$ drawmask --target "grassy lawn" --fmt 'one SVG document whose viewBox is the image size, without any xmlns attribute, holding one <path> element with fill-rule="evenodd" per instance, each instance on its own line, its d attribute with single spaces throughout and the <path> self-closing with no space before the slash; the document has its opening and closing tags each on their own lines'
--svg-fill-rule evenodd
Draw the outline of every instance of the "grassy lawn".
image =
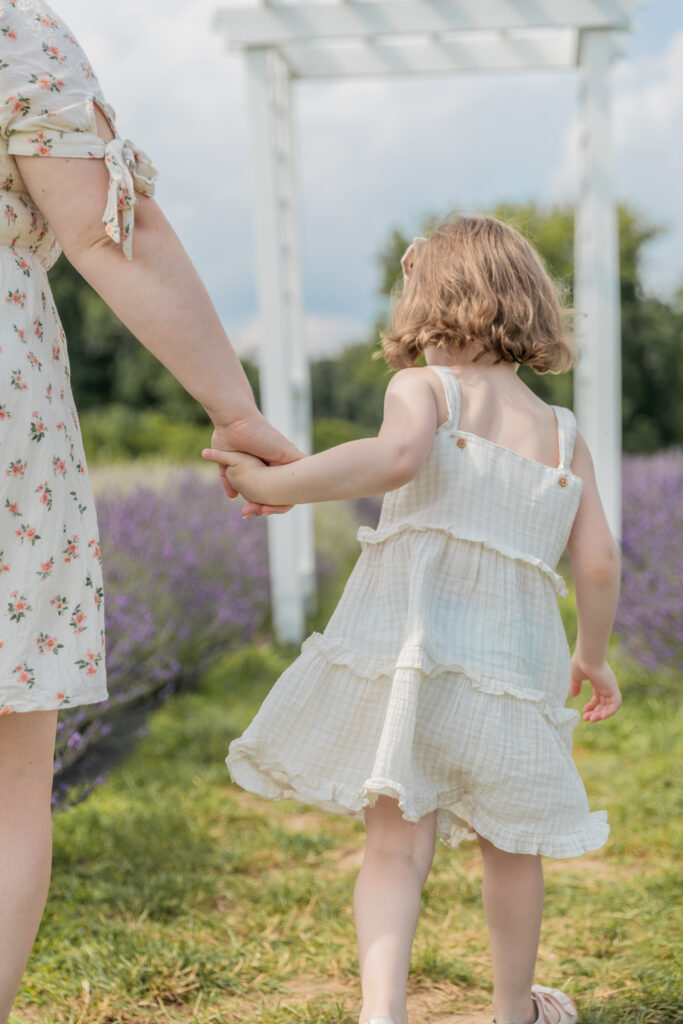
<svg viewBox="0 0 683 1024">
<path fill-rule="evenodd" d="M 12 1024 L 130 1024 L 145 1022 L 354 1024 L 360 1004 L 351 896 L 363 846 L 363 824 L 290 802 L 264 802 L 230 784 L 224 761 L 229 742 L 245 728 L 274 681 L 296 652 L 264 646 L 229 654 L 205 676 L 199 692 L 177 695 L 151 717 L 149 732 L 135 751 L 86 802 L 56 817 L 53 885 L 41 931 Z M 607 808 L 613 832 L 605 849 L 572 861 L 546 861 L 546 911 L 537 976 L 542 983 L 563 986 L 579 1001 L 582 1024 L 670 1024 L 683 1019 L 683 1000 L 675 963 L 681 963 L 676 903 L 680 845 L 680 793 L 673 784 L 681 746 L 681 715 L 676 709 L 677 680 L 641 669 L 615 650 L 613 660 L 625 693 L 625 705 L 616 718 L 600 725 L 579 724 L 575 737 L 576 757 L 594 809 Z M 438 843 L 433 872 L 427 884 L 413 958 L 410 1003 L 413 1024 L 490 1021 L 490 968 L 480 895 L 481 863 L 474 843 L 452 852 Z M 573 609 L 565 603 L 570 634 Z M 318 616 L 324 621 L 332 593 Z"/>
</svg>

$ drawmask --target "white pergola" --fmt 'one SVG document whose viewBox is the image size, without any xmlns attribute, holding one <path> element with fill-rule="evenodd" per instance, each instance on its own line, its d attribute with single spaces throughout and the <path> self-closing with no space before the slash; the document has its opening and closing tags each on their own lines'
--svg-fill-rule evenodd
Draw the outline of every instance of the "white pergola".
<svg viewBox="0 0 683 1024">
<path fill-rule="evenodd" d="M 575 373 L 575 410 L 580 428 L 592 452 L 601 496 L 614 537 L 621 534 L 621 392 L 618 229 L 611 170 L 609 68 L 637 0 L 331 0 L 326 2 L 295 0 L 285 3 L 264 2 L 250 7 L 225 7 L 216 13 L 215 26 L 224 35 L 227 48 L 246 52 L 261 321 L 260 370 L 263 410 L 268 419 L 305 451 L 310 451 L 310 385 L 304 338 L 300 232 L 292 116 L 292 81 L 296 79 L 578 68 L 581 76 L 581 175 L 575 222 L 575 308 L 583 314 L 578 323 L 581 358 Z M 312 508 L 303 504 L 287 515 L 268 518 L 268 530 L 274 624 L 279 640 L 297 642 L 303 638 L 305 612 L 315 598 Z"/>
</svg>

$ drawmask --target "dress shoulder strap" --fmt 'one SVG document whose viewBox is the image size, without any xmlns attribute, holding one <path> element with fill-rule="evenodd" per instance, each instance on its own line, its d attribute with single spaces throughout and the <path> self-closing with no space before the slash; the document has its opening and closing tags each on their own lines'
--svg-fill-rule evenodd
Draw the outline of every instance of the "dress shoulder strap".
<svg viewBox="0 0 683 1024">
<path fill-rule="evenodd" d="M 577 425 L 575 417 L 572 411 L 565 407 L 557 406 L 553 406 L 558 421 L 559 433 L 560 469 L 569 470 L 572 462 Z"/>
<path fill-rule="evenodd" d="M 446 366 L 430 365 L 429 369 L 435 372 L 440 379 L 444 389 L 446 399 L 448 415 L 448 420 L 440 426 L 448 426 L 454 429 L 458 426 L 461 403 L 460 389 L 456 374 Z"/>
</svg>

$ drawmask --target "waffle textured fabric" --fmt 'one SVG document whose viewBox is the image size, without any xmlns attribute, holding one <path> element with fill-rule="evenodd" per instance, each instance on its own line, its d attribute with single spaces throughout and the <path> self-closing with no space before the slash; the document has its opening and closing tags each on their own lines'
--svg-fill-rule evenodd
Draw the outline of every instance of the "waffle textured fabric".
<svg viewBox="0 0 683 1024">
<path fill-rule="evenodd" d="M 605 811 L 590 812 L 585 790 L 572 758 L 572 735 L 580 713 L 565 707 L 570 677 L 570 654 L 556 599 L 567 590 L 555 567 L 566 545 L 579 504 L 582 482 L 571 470 L 576 424 L 571 410 L 555 406 L 561 463 L 556 467 L 544 465 L 459 428 L 460 390 L 456 372 L 444 367 L 431 367 L 442 380 L 448 403 L 448 419 L 438 428 L 430 456 L 414 480 L 385 496 L 377 529 L 360 528 L 361 554 L 325 632 L 307 638 L 298 659 L 281 675 L 245 733 L 230 745 L 227 763 L 234 782 L 269 799 L 293 798 L 362 819 L 381 793 L 396 799 L 405 819 L 414 822 L 435 809 L 439 838 L 451 848 L 478 834 L 508 852 L 569 858 L 603 846 L 609 832 Z"/>
</svg>

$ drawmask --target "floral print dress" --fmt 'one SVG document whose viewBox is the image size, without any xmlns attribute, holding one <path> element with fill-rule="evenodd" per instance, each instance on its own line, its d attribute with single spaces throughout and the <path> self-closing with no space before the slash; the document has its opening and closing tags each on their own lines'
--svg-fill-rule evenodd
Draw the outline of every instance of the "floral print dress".
<svg viewBox="0 0 683 1024">
<path fill-rule="evenodd" d="M 104 613 L 100 548 L 97 520 L 70 383 L 66 341 L 45 273 L 60 255 L 59 243 L 27 192 L 14 159 L 15 155 L 104 158 L 111 180 L 103 219 L 107 233 L 132 258 L 135 189 L 151 195 L 156 175 L 147 158 L 128 141 L 117 137 L 106 143 L 97 136 L 94 103 L 101 108 L 115 135 L 114 112 L 104 99 L 87 57 L 66 25 L 43 0 L 0 0 L 0 714 L 46 710 L 106 700 Z"/>
</svg>

